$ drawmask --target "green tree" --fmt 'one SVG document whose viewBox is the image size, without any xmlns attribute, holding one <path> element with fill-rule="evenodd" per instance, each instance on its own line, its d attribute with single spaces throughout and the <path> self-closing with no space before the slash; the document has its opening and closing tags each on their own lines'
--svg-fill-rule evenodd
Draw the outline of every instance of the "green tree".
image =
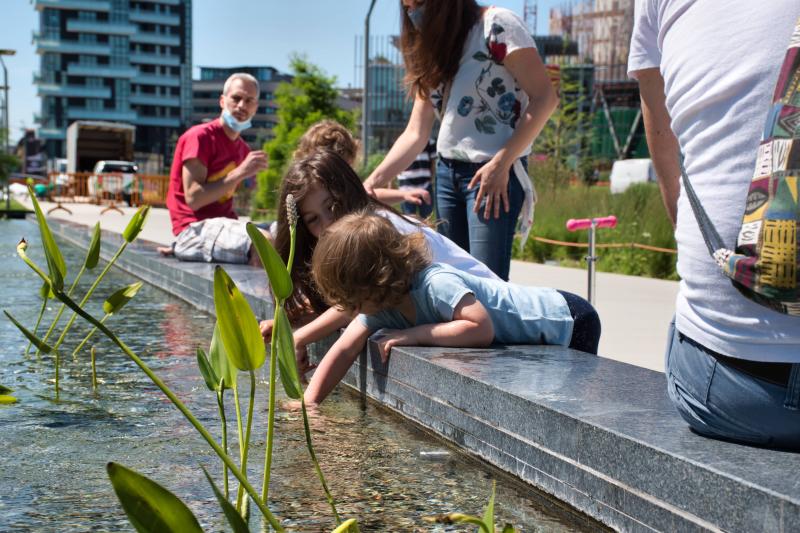
<svg viewBox="0 0 800 533">
<path fill-rule="evenodd" d="M 540 165 L 535 176 L 538 183 L 544 187 L 554 190 L 567 183 L 569 175 L 578 170 L 585 172 L 585 167 L 588 160 L 588 137 L 591 125 L 591 119 L 588 109 L 588 100 L 585 86 L 582 82 L 582 74 L 586 74 L 579 68 L 562 67 L 560 73 L 559 96 L 559 104 L 546 125 L 536 140 L 534 148 L 537 153 L 548 155 L 547 163 Z"/>
<path fill-rule="evenodd" d="M 300 138 L 309 126 L 323 119 L 334 119 L 352 131 L 355 123 L 355 115 L 338 107 L 337 102 L 338 92 L 334 85 L 336 81 L 335 77 L 329 77 L 317 66 L 309 62 L 304 56 L 292 55 L 290 66 L 294 77 L 291 82 L 280 84 L 275 93 L 275 100 L 279 107 L 277 112 L 278 122 L 274 130 L 274 138 L 263 145 L 269 160 L 269 168 L 258 175 L 258 186 L 254 205 L 255 209 L 273 209 L 277 207 L 277 192 L 283 175 Z"/>
</svg>

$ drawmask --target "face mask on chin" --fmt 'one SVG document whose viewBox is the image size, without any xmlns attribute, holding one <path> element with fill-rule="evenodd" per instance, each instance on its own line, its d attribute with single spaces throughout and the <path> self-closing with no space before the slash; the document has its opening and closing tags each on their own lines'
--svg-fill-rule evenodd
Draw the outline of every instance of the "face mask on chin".
<svg viewBox="0 0 800 533">
<path fill-rule="evenodd" d="M 249 118 L 247 121 L 238 121 L 226 108 L 222 113 L 222 117 L 223 121 L 229 128 L 237 133 L 240 133 L 251 127 L 252 122 Z"/>
</svg>

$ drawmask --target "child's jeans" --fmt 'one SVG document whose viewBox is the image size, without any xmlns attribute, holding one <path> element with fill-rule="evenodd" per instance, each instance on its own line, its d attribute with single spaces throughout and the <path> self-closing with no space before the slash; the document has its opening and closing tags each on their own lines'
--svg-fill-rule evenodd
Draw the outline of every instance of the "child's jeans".
<svg viewBox="0 0 800 533">
<path fill-rule="evenodd" d="M 598 351 L 599 340 L 601 333 L 601 325 L 598 313 L 588 301 L 577 295 L 564 291 L 557 291 L 563 296 L 566 301 L 574 321 L 572 337 L 569 347 L 570 348 L 596 355 Z"/>
</svg>

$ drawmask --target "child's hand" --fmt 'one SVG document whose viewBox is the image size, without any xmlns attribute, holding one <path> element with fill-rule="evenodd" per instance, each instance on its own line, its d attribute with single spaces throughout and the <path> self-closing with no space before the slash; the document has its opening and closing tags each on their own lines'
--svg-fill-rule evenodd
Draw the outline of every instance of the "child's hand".
<svg viewBox="0 0 800 533">
<path fill-rule="evenodd" d="M 261 333 L 265 343 L 269 343 L 271 340 L 271 335 L 274 321 L 271 319 L 261 321 L 259 325 Z"/>
<path fill-rule="evenodd" d="M 404 195 L 404 201 L 416 205 L 431 205 L 431 199 L 429 191 L 423 188 L 415 188 L 413 189 L 403 189 L 402 191 Z"/>
<path fill-rule="evenodd" d="M 409 329 L 403 330 L 385 329 L 381 331 L 380 335 L 374 338 L 375 341 L 378 345 L 382 362 L 387 363 L 392 347 L 397 346 L 412 346 L 418 343 Z"/>
<path fill-rule="evenodd" d="M 307 346 L 303 344 L 299 344 L 295 343 L 295 353 L 297 366 L 301 381 L 306 382 L 305 375 L 308 372 L 316 368 L 318 366 L 310 363 L 307 350 Z"/>
</svg>

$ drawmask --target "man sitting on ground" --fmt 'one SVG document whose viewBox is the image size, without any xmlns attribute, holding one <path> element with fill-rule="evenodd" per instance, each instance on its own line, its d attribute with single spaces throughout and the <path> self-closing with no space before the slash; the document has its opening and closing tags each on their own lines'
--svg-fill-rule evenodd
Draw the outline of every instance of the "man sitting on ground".
<svg viewBox="0 0 800 533">
<path fill-rule="evenodd" d="M 220 100 L 221 115 L 219 119 L 190 128 L 178 140 L 171 169 L 167 203 L 176 239 L 171 248 L 159 248 L 163 255 L 174 254 L 181 261 L 194 261 L 240 263 L 257 262 L 257 256 L 251 253 L 251 244 L 243 222 L 238 220 L 233 208 L 233 195 L 238 185 L 246 179 L 267 168 L 266 154 L 260 150 L 251 151 L 240 135 L 248 127 L 258 108 L 259 84 L 254 77 L 245 73 L 235 73 L 226 80 Z"/>
</svg>

